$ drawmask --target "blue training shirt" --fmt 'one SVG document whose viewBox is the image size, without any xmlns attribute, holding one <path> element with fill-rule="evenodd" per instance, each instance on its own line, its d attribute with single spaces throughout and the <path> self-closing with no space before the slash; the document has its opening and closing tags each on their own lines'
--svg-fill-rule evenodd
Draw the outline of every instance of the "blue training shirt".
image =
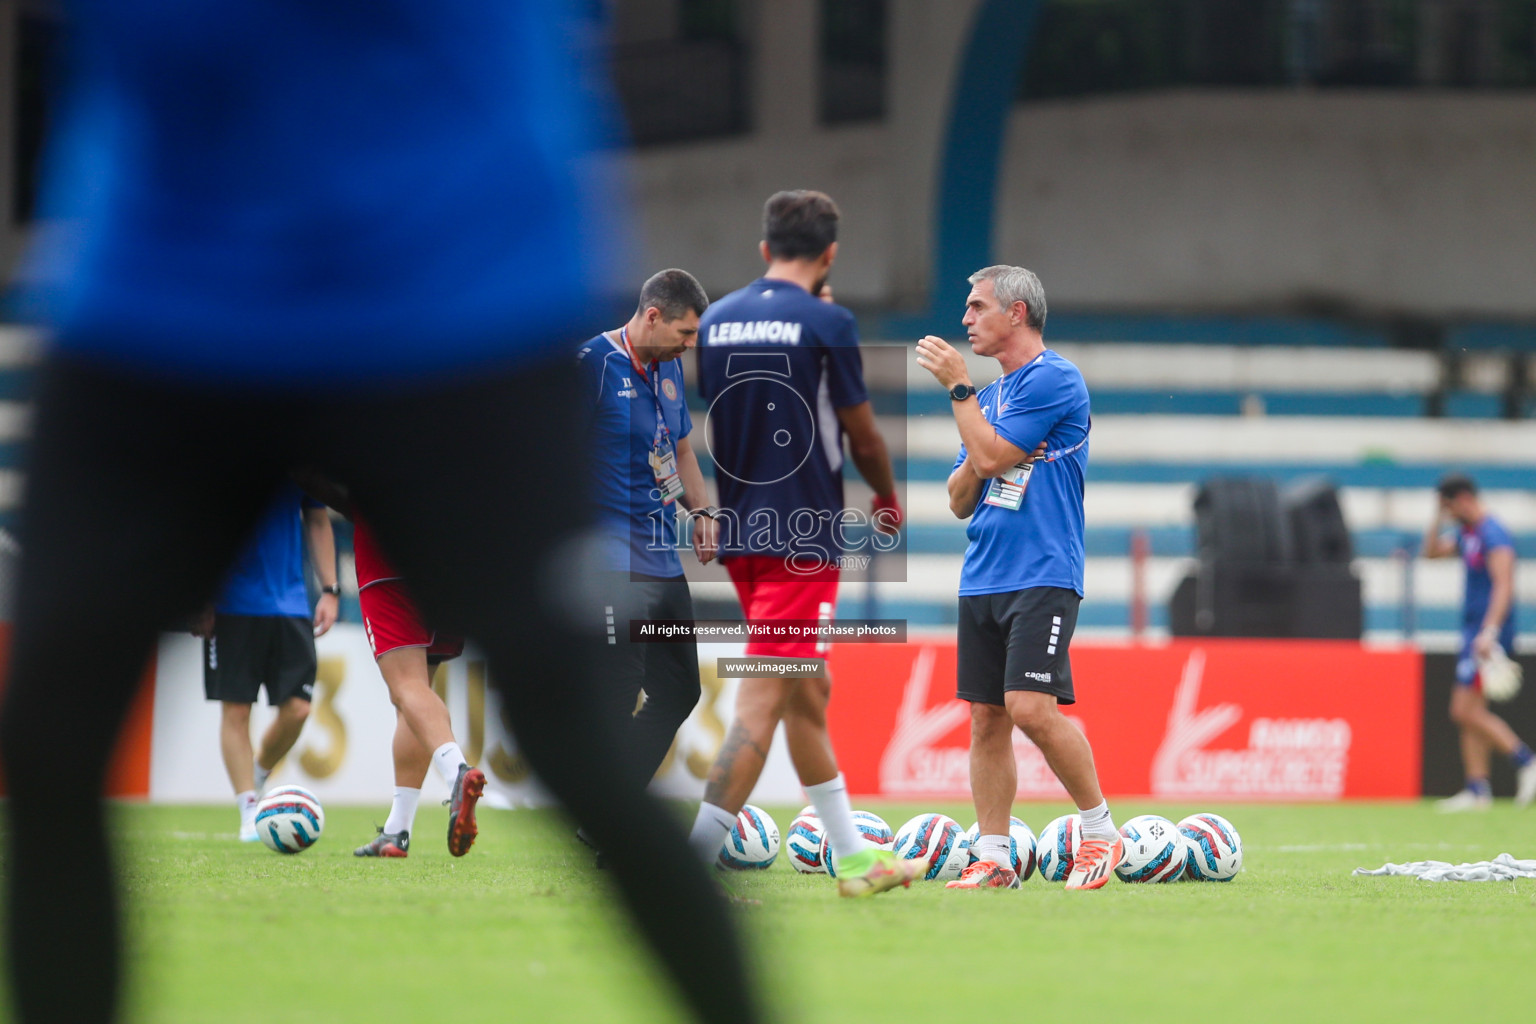
<svg viewBox="0 0 1536 1024">
<path fill-rule="evenodd" d="M 966 530 L 970 542 L 964 556 L 959 593 L 963 596 L 1010 592 L 1035 587 L 1060 587 L 1083 595 L 1084 567 L 1084 479 L 1087 465 L 1090 404 L 1086 385 L 1077 366 L 1049 348 L 1031 362 L 982 388 L 976 397 L 984 416 L 1002 438 L 1029 454 L 1043 441 L 1049 446 L 1045 457 L 1035 463 L 1019 509 L 1012 510 L 984 503 L 989 484 L 986 480 Z M 963 443 L 954 468 L 959 469 L 967 454 Z"/>
<path fill-rule="evenodd" d="M 1465 626 L 1480 629 L 1491 598 L 1492 579 L 1486 563 L 1486 553 L 1500 547 L 1514 548 L 1513 538 L 1501 522 L 1490 515 L 1485 515 L 1479 523 L 1472 527 L 1459 530 L 1456 535 L 1456 546 L 1465 568 L 1464 608 L 1463 621 Z M 1503 628 L 1511 635 L 1514 630 L 1514 608 L 1513 602 Z"/>
<path fill-rule="evenodd" d="M 839 549 L 832 521 L 844 510 L 842 427 L 835 410 L 866 402 L 856 320 L 848 310 L 810 295 L 803 288 L 786 281 L 763 278 L 713 303 L 701 318 L 698 347 L 700 392 L 708 405 L 708 440 L 721 507 L 732 515 L 721 531 L 721 555 L 764 554 L 837 558 Z"/>
<path fill-rule="evenodd" d="M 65 0 L 68 31 L 45 176 L 41 241 L 25 276 L 23 308 L 52 324 L 59 350 L 158 373 L 250 384 L 394 379 L 553 355 L 589 303 L 596 259 L 623 244 L 624 224 L 600 203 L 579 161 L 593 149 L 606 109 L 598 74 L 583 73 L 581 24 L 560 0 L 343 0 Z"/>
<path fill-rule="evenodd" d="M 321 507 L 309 498 L 295 484 L 285 484 L 264 515 L 253 536 L 227 576 L 215 608 L 219 614 L 309 618 L 311 613 L 304 572 L 303 508 Z"/>
<path fill-rule="evenodd" d="M 592 417 L 590 463 L 594 475 L 590 489 L 598 508 L 605 566 L 613 570 L 669 578 L 682 575 L 676 514 L 678 503 L 664 503 L 649 459 L 657 442 L 675 452 L 677 441 L 690 435 L 693 425 L 686 401 L 681 359 L 650 364 L 641 375 L 622 345 L 601 334 L 582 345 L 576 352 L 583 396 L 591 404 L 582 410 Z M 666 430 L 658 429 L 658 407 Z"/>
</svg>

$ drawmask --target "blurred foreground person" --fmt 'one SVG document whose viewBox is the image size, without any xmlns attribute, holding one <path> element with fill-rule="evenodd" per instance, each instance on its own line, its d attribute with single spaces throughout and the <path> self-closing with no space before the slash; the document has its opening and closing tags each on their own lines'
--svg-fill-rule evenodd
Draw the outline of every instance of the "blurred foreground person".
<svg viewBox="0 0 1536 1024">
<path fill-rule="evenodd" d="M 589 511 L 564 445 L 577 406 L 569 347 L 613 229 L 582 190 L 580 163 L 601 110 L 579 66 L 563 4 L 523 1 L 316 5 L 277 0 L 70 0 L 45 191 L 46 230 L 28 268 L 24 296 L 54 333 L 40 383 L 28 473 L 13 653 L 0 730 L 10 801 L 6 856 L 10 989 L 23 1024 L 113 1021 L 121 987 L 118 913 L 100 796 L 109 753 L 159 629 L 206 604 L 290 466 L 301 463 L 344 484 L 431 622 L 483 645 L 519 745 L 540 778 L 600 846 L 627 851 L 612 873 L 639 926 L 699 1020 L 747 1024 L 758 1018 L 726 907 L 680 831 L 627 770 L 580 655 L 587 637 L 576 628 Z"/>
<path fill-rule="evenodd" d="M 1493 662 L 1505 658 L 1512 651 L 1516 630 L 1514 609 L 1515 549 L 1509 530 L 1483 507 L 1474 482 L 1463 474 L 1446 476 L 1437 487 L 1436 514 L 1425 536 L 1423 552 L 1426 558 L 1460 556 L 1465 568 L 1464 608 L 1461 640 L 1449 713 L 1459 732 L 1465 778 L 1464 789 L 1436 805 L 1444 812 L 1483 810 L 1491 806 L 1490 752 L 1495 749 L 1512 759 L 1517 779 L 1516 804 L 1524 806 L 1536 799 L 1536 758 L 1529 747 L 1502 718 L 1489 710 L 1484 677 Z"/>
</svg>

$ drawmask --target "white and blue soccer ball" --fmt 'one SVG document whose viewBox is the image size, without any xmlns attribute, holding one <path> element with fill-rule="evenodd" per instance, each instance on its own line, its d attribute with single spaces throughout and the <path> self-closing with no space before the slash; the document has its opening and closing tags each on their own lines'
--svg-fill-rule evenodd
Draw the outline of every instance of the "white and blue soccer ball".
<svg viewBox="0 0 1536 1024">
<path fill-rule="evenodd" d="M 1182 877 L 1186 867 L 1188 848 L 1178 826 L 1168 819 L 1158 815 L 1146 814 L 1131 818 L 1120 827 L 1124 851 L 1122 859 L 1115 871 L 1124 882 L 1151 883 L 1174 881 Z"/>
<path fill-rule="evenodd" d="M 1075 853 L 1082 840 L 1081 816 L 1076 813 L 1055 818 L 1042 829 L 1036 844 L 1038 869 L 1043 880 L 1055 882 L 1065 881 L 1071 873 L 1075 860 Z"/>
<path fill-rule="evenodd" d="M 793 820 L 783 838 L 784 847 L 791 866 L 798 872 L 810 874 L 827 873 L 822 861 L 822 845 L 824 830 L 820 820 L 812 808 L 806 808 Z"/>
<path fill-rule="evenodd" d="M 762 870 L 770 867 L 778 855 L 780 847 L 780 835 L 777 825 L 769 815 L 759 808 L 749 804 L 743 806 L 718 855 L 718 862 L 721 867 L 736 870 Z"/>
<path fill-rule="evenodd" d="M 1032 876 L 1036 868 L 1037 852 L 1037 839 L 1031 828 L 1020 818 L 1012 815 L 1009 827 L 1011 867 L 1022 882 Z M 970 861 L 974 862 L 978 857 L 975 845 L 980 836 L 980 827 L 978 822 L 973 824 L 966 834 L 966 843 L 970 853 Z"/>
<path fill-rule="evenodd" d="M 265 795 L 257 805 L 255 817 L 255 827 L 258 836 L 267 847 L 279 853 L 292 854 L 306 850 L 319 839 L 324 827 L 324 813 L 318 798 L 310 791 L 300 786 L 290 785 L 277 788 Z"/>
<path fill-rule="evenodd" d="M 1188 847 L 1186 878 L 1202 881 L 1229 881 L 1242 869 L 1243 855 L 1241 837 L 1228 820 L 1213 813 L 1198 813 L 1182 819 L 1177 826 Z"/>
<path fill-rule="evenodd" d="M 866 811 L 853 811 L 852 816 L 854 825 L 865 839 L 876 846 L 889 849 L 894 845 L 894 834 L 889 825 L 877 815 Z M 824 868 L 829 875 L 836 877 L 835 858 L 829 835 L 824 835 L 821 850 L 821 857 Z"/>
<path fill-rule="evenodd" d="M 914 817 L 895 831 L 893 851 L 898 858 L 926 861 L 930 866 L 923 879 L 945 881 L 959 877 L 970 861 L 969 844 L 957 821 L 942 814 L 926 813 Z"/>
</svg>

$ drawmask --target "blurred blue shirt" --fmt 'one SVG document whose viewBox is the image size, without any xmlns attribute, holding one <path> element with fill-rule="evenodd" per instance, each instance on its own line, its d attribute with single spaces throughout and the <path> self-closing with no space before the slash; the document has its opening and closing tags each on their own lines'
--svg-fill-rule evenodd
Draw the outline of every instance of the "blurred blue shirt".
<svg viewBox="0 0 1536 1024">
<path fill-rule="evenodd" d="M 242 553 L 226 578 L 215 608 L 220 614 L 309 618 L 311 611 L 304 575 L 303 508 L 321 507 L 305 495 L 295 484 L 285 484 L 274 499 Z"/>
<path fill-rule="evenodd" d="M 44 229 L 26 275 L 23 307 L 54 326 L 59 350 L 174 375 L 234 380 L 246 384 L 389 379 L 529 359 L 573 328 L 593 286 L 594 262 L 623 230 L 586 190 L 580 159 L 592 149 L 606 111 L 597 75 L 584 71 L 584 40 L 568 4 L 549 0 L 66 0 L 68 32 L 45 172 Z"/>
<path fill-rule="evenodd" d="M 1503 524 L 1491 515 L 1486 515 L 1474 526 L 1461 529 L 1456 534 L 1456 547 L 1465 567 L 1464 609 L 1463 622 L 1468 627 L 1480 627 L 1487 612 L 1491 597 L 1492 581 L 1486 562 L 1486 553 L 1501 547 L 1514 548 L 1513 538 Z M 1512 602 L 1503 629 L 1512 636 L 1514 631 L 1515 610 Z"/>
</svg>

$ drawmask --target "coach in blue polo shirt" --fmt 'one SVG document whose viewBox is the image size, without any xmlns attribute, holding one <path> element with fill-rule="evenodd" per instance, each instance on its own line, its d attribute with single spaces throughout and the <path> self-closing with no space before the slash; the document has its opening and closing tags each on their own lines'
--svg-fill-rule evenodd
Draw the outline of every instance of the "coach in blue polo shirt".
<svg viewBox="0 0 1536 1024">
<path fill-rule="evenodd" d="M 282 487 L 250 542 L 227 578 L 218 601 L 193 634 L 204 636 L 204 681 L 207 700 L 221 702 L 220 749 L 240 814 L 241 841 L 257 840 L 254 821 L 257 798 L 272 770 L 296 743 L 309 713 L 317 663 L 314 640 L 337 622 L 339 594 L 333 532 L 327 508 L 305 495 L 295 484 Z M 264 733 L 259 751 L 253 751 L 250 733 L 251 709 L 263 687 L 278 714 Z M 312 613 L 302 564 L 306 546 L 322 588 Z"/>
<path fill-rule="evenodd" d="M 630 621 L 664 619 L 693 620 L 693 604 L 679 557 L 679 510 L 692 522 L 692 545 L 701 565 L 714 559 L 716 526 L 691 438 L 692 423 L 685 397 L 681 355 L 694 346 L 708 298 L 696 279 L 684 270 L 668 269 L 653 275 L 641 288 L 637 309 L 627 325 L 589 340 L 577 351 L 583 414 L 591 417 L 589 448 L 605 570 L 602 606 L 590 609 L 603 636 L 597 665 L 605 703 L 627 729 L 635 770 L 648 781 L 666 756 L 677 730 L 698 702 L 700 686 L 696 644 L 692 642 L 631 643 Z M 645 704 L 634 710 L 643 686 Z"/>
<path fill-rule="evenodd" d="M 1083 591 L 1084 555 L 1083 493 L 1090 425 L 1089 392 L 1077 367 L 1044 345 L 1045 295 L 1037 276 L 1022 267 L 992 266 L 973 274 L 963 322 L 975 354 L 997 359 L 1004 375 L 977 392 L 961 353 L 932 335 L 917 343 L 917 360 L 949 393 L 963 445 L 947 486 L 954 515 L 970 521 L 959 594 L 958 697 L 972 705 L 971 781 L 981 834 L 975 846 L 979 858 L 951 888 L 1017 887 L 1020 881 L 1009 865 L 1009 817 L 1017 783 L 1011 733 L 1015 724 L 1039 747 L 1081 811 L 1081 838 L 1066 889 L 1091 889 L 1103 886 L 1122 856 L 1123 846 L 1099 787 L 1091 749 L 1082 732 L 1060 712 L 1059 705 L 1075 703 L 1068 651 Z"/>
</svg>

